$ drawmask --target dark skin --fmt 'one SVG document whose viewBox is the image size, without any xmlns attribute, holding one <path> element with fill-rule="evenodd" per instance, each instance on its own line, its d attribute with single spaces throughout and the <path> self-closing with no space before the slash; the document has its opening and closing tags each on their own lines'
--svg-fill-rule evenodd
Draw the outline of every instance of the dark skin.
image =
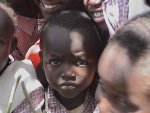
<svg viewBox="0 0 150 113">
<path fill-rule="evenodd" d="M 0 10 L 0 19 L 1 17 L 0 22 L 0 71 L 4 68 L 7 63 L 10 49 L 10 47 L 13 35 L 12 25 L 8 17 L 8 16 L 4 11 Z"/>
<path fill-rule="evenodd" d="M 34 1 L 39 9 L 40 9 L 41 13 L 38 18 L 45 18 L 45 19 L 50 16 L 52 16 L 52 15 L 61 11 L 70 9 L 73 10 L 81 10 L 79 11 L 83 10 L 81 11 L 85 10 L 84 7 L 84 6 L 81 0 L 34 0 Z M 36 68 L 37 76 L 38 78 L 44 87 L 45 89 L 48 85 L 48 84 L 45 78 L 45 76 L 40 76 L 43 75 L 44 75 L 44 73 L 40 66 L 41 65 L 40 63 L 37 69 Z M 45 4 L 43 3 L 48 4 L 50 5 L 48 6 L 52 6 L 60 4 L 59 5 L 59 6 L 55 8 L 45 8 L 44 5 L 41 4 Z"/>
<path fill-rule="evenodd" d="M 96 99 L 98 103 L 100 113 L 150 113 L 150 103 L 149 96 L 150 92 L 149 87 L 149 82 L 150 78 L 149 73 L 149 69 L 150 67 L 148 62 L 150 62 L 149 54 L 140 58 L 140 60 L 133 64 L 132 60 L 130 59 L 126 48 L 121 47 L 119 44 L 115 43 L 109 43 L 103 53 L 101 58 L 99 62 L 98 71 L 101 78 L 101 79 L 97 88 L 96 95 Z"/>
<path fill-rule="evenodd" d="M 108 28 L 104 19 L 104 16 L 102 10 L 102 2 L 104 2 L 104 0 L 83 0 L 84 4 L 85 8 L 86 6 L 87 11 L 91 17 L 92 19 L 93 17 L 93 21 L 94 20 L 96 24 L 99 29 L 100 34 L 101 34 L 104 45 L 106 45 L 108 41 L 109 36 L 110 38 Z M 96 15 L 98 16 L 95 16 Z"/>
<path fill-rule="evenodd" d="M 40 12 L 39 8 L 37 7 L 33 0 L 7 0 L 5 1 L 9 3 L 7 4 L 11 4 L 10 5 L 16 13 L 22 16 L 28 17 L 31 18 L 38 18 L 38 15 Z"/>
<path fill-rule="evenodd" d="M 55 91 L 55 95 L 60 102 L 69 110 L 75 109 L 76 108 L 81 105 L 85 101 L 86 93 L 86 89 L 89 87 L 93 80 L 95 75 L 99 53 L 98 46 L 97 40 L 90 38 L 94 36 L 93 32 L 90 31 L 90 29 L 86 29 L 76 30 L 70 31 L 65 28 L 61 28 L 57 26 L 55 26 L 51 28 L 48 28 L 44 36 L 43 46 L 41 50 L 41 56 L 43 64 L 43 68 L 46 75 L 47 81 L 49 82 L 50 86 L 52 86 Z M 97 45 L 97 46 L 93 46 L 93 45 Z M 86 36 L 86 41 L 85 39 Z"/>
<path fill-rule="evenodd" d="M 54 14 L 64 10 L 70 9 L 83 10 L 84 10 L 84 8 L 83 4 L 81 0 L 34 0 L 37 6 L 40 10 L 41 12 L 41 16 L 38 18 L 44 18 L 42 17 L 47 18 L 48 18 L 48 17 L 53 15 Z"/>
</svg>

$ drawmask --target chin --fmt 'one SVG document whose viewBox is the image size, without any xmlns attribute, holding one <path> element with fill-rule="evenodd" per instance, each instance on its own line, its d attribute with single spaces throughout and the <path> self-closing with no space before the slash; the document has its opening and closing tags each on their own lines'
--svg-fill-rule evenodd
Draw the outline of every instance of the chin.
<svg viewBox="0 0 150 113">
<path fill-rule="evenodd" d="M 69 92 L 61 92 L 60 95 L 65 98 L 70 99 L 74 98 L 79 94 L 74 93 L 67 91 Z"/>
</svg>

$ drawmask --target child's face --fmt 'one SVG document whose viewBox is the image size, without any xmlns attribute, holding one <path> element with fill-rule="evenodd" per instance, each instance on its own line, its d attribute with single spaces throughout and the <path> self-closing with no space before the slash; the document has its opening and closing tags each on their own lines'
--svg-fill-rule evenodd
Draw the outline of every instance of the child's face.
<svg viewBox="0 0 150 113">
<path fill-rule="evenodd" d="M 8 16 L 2 11 L 0 9 L 0 72 L 6 63 L 8 59 L 9 49 L 10 49 L 10 45 L 12 34 L 12 33 L 9 26 L 10 23 L 8 22 L 11 20 L 8 20 Z"/>
<path fill-rule="evenodd" d="M 135 65 L 131 64 L 131 62 L 127 54 L 127 51 L 116 44 L 113 45 L 109 44 L 105 50 L 103 54 L 99 63 L 98 70 L 99 74 L 101 78 L 100 83 L 97 88 L 96 95 L 96 99 L 98 102 L 100 113 L 150 113 L 150 90 L 149 86 L 150 76 L 149 78 L 143 70 L 139 72 Z"/>
<path fill-rule="evenodd" d="M 42 49 L 43 59 L 43 65 L 46 76 L 47 79 L 49 83 L 59 94 L 65 98 L 72 98 L 77 96 L 78 95 L 90 85 L 92 81 L 95 74 L 96 69 L 98 60 L 98 52 L 94 52 L 96 49 L 94 44 L 97 42 L 93 41 L 92 40 L 92 34 L 86 30 L 85 29 L 74 31 L 76 30 L 70 31 L 65 28 L 61 28 L 57 26 L 53 27 L 48 29 L 47 32 L 43 38 L 44 38 L 44 42 L 43 43 L 44 45 Z"/>
<path fill-rule="evenodd" d="M 84 0 L 84 4 L 85 6 L 88 10 L 91 15 L 96 23 L 102 28 L 106 29 L 107 28 L 104 18 L 102 7 L 102 2 L 105 0 Z"/>
<path fill-rule="evenodd" d="M 34 0 L 36 4 L 37 4 L 41 11 L 44 17 L 46 18 L 52 15 L 61 11 L 72 7 L 78 0 Z"/>
</svg>

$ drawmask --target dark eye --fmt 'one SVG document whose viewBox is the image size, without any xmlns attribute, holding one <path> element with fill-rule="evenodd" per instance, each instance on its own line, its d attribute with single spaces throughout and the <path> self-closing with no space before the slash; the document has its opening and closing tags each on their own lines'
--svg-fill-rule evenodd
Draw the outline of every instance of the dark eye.
<svg viewBox="0 0 150 113">
<path fill-rule="evenodd" d="M 80 60 L 77 60 L 76 65 L 82 67 L 88 65 L 88 62 L 82 59 L 78 59 Z"/>
<path fill-rule="evenodd" d="M 57 59 L 53 59 L 55 60 L 50 60 L 49 63 L 53 66 L 59 66 L 61 63 L 61 61 Z"/>
</svg>

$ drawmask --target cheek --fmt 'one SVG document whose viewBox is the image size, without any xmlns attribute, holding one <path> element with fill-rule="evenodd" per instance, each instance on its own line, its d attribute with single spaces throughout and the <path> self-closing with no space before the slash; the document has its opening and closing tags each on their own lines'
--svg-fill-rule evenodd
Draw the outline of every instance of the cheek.
<svg viewBox="0 0 150 113">
<path fill-rule="evenodd" d="M 96 72 L 96 67 L 92 68 L 88 68 L 90 67 L 86 68 L 77 68 L 76 70 L 77 76 L 78 74 L 81 78 L 82 77 L 86 79 L 91 79 L 89 80 L 93 79 Z M 88 77 L 87 78 L 87 76 L 88 76 Z"/>
<path fill-rule="evenodd" d="M 89 86 L 92 82 L 94 78 L 95 74 L 96 68 L 94 69 L 87 69 L 81 72 L 80 75 L 80 82 L 84 87 L 85 88 Z M 82 73 L 82 74 L 81 75 L 81 73 Z"/>
<path fill-rule="evenodd" d="M 84 4 L 84 6 L 88 7 L 86 6 L 88 6 L 88 1 L 90 0 L 83 0 Z"/>
<path fill-rule="evenodd" d="M 52 79 L 53 76 L 51 75 L 53 75 L 52 71 L 52 67 L 46 64 L 43 64 L 43 70 L 44 70 L 47 81 L 50 83 L 53 78 Z"/>
<path fill-rule="evenodd" d="M 1 47 L 0 45 L 0 59 L 4 59 L 8 58 L 9 52 L 9 47 Z"/>
</svg>

